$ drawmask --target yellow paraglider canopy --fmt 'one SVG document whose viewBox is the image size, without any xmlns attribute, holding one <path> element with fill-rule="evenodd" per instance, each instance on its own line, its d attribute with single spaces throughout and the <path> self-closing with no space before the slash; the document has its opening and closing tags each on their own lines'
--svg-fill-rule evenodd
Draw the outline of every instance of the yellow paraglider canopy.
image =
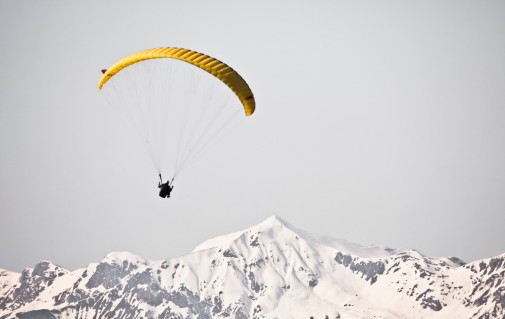
<svg viewBox="0 0 505 319">
<path fill-rule="evenodd" d="M 99 81 L 98 88 L 102 89 L 103 85 L 112 77 L 123 69 L 131 65 L 145 60 L 163 58 L 171 58 L 183 61 L 191 64 L 211 74 L 220 80 L 230 88 L 237 96 L 243 105 L 246 116 L 251 115 L 255 109 L 255 100 L 252 92 L 245 80 L 235 71 L 230 67 L 224 63 L 214 58 L 188 49 L 180 48 L 157 48 L 141 51 L 126 57 L 118 61 L 107 70 Z"/>
</svg>

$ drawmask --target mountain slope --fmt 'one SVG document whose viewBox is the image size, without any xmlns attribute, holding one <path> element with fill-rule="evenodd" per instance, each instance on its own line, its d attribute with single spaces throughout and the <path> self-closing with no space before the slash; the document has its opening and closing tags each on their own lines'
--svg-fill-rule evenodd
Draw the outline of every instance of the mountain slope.
<svg viewBox="0 0 505 319">
<path fill-rule="evenodd" d="M 273 216 L 263 222 L 245 230 L 204 242 L 188 255 L 164 261 L 147 262 L 136 256 L 128 253 L 109 254 L 99 263 L 70 272 L 48 262 L 41 262 L 32 269 L 26 269 L 20 274 L 0 270 L 0 318 L 235 318 L 466 318 L 505 318 L 505 254 L 465 265 L 456 258 L 433 258 L 424 256 L 416 251 L 400 251 L 380 246 L 364 247 L 341 240 L 309 234 L 290 225 L 278 217 Z"/>
</svg>

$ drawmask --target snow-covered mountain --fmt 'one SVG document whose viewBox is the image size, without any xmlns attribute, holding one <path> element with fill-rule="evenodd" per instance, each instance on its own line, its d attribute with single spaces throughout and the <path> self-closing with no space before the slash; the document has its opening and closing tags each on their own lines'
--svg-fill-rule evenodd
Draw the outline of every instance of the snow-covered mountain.
<svg viewBox="0 0 505 319">
<path fill-rule="evenodd" d="M 74 271 L 68 271 L 45 260 L 19 274 L 0 269 L 0 318 L 40 319 L 53 318 L 287 318 L 391 318 L 476 318 L 505 318 L 505 254 L 492 258 L 465 264 L 457 258 L 437 258 L 427 257 L 414 250 L 402 251 L 380 246 L 361 246 L 340 240 L 309 234 L 290 225 L 275 215 L 261 223 L 245 230 L 206 241 L 188 255 L 164 261 L 149 262 L 129 253 L 110 253 L 102 261 Z"/>
</svg>

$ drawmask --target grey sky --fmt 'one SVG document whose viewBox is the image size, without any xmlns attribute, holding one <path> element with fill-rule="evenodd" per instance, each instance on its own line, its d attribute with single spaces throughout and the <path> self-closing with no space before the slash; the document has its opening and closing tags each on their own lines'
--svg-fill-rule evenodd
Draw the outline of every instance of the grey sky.
<svg viewBox="0 0 505 319">
<path fill-rule="evenodd" d="M 247 228 L 275 213 L 299 228 L 365 245 L 377 244 L 416 249 L 431 256 L 457 256 L 468 261 L 505 253 L 505 1 L 79 1 L 0 1 L 0 268 L 18 271 L 44 258 L 70 269 L 86 266 L 112 251 L 130 251 L 146 259 L 158 260 L 182 255 L 207 238 Z M 216 57 L 233 67 L 247 80 L 256 96 L 257 112 L 243 125 L 226 134 L 180 175 L 170 201 L 157 197 L 157 179 L 147 154 L 107 104 L 97 89 L 100 71 L 124 56 L 143 49 L 162 46 L 186 47 Z"/>
</svg>

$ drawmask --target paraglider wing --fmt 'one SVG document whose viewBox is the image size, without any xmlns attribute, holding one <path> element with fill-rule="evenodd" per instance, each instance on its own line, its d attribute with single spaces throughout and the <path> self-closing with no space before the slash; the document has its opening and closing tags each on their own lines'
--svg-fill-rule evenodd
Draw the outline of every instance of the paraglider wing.
<svg viewBox="0 0 505 319">
<path fill-rule="evenodd" d="M 118 61 L 107 70 L 99 81 L 98 88 L 101 89 L 106 82 L 123 69 L 131 65 L 145 60 L 163 58 L 171 58 L 183 61 L 191 64 L 211 74 L 220 80 L 230 88 L 237 96 L 243 105 L 246 117 L 252 115 L 255 109 L 255 100 L 252 92 L 245 80 L 234 70 L 223 62 L 211 57 L 188 49 L 180 48 L 158 48 L 141 51 L 126 57 Z"/>
</svg>

